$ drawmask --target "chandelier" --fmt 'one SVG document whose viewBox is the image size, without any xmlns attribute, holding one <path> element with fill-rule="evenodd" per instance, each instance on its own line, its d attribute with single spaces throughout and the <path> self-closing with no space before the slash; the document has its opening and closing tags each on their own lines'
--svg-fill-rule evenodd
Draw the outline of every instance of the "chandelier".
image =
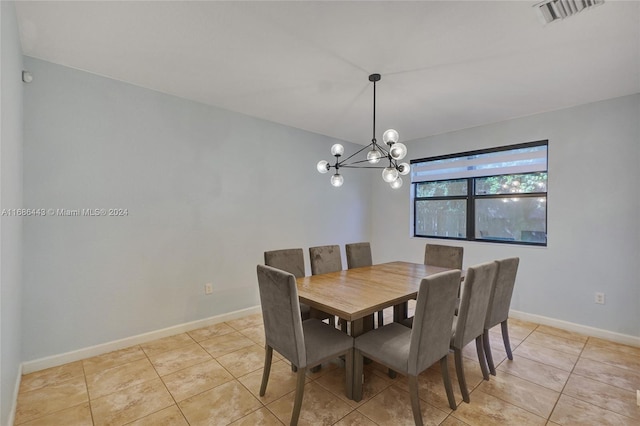
<svg viewBox="0 0 640 426">
<path fill-rule="evenodd" d="M 383 141 L 386 146 L 377 143 L 375 136 L 376 124 L 376 84 L 381 78 L 381 74 L 370 74 L 369 81 L 373 82 L 373 134 L 371 143 L 349 156 L 341 160 L 344 153 L 344 147 L 340 144 L 334 144 L 331 148 L 331 153 L 336 159 L 334 165 L 324 160 L 318 161 L 317 170 L 323 174 L 334 168 L 335 172 L 331 178 L 331 184 L 335 187 L 341 187 L 345 180 L 340 173 L 340 168 L 371 168 L 382 169 L 382 177 L 385 182 L 389 183 L 392 188 L 396 189 L 401 187 L 403 183 L 401 175 L 407 175 L 410 171 L 410 166 L 407 162 L 397 163 L 407 155 L 407 149 L 405 145 L 399 142 L 399 133 L 393 129 L 386 130 L 383 134 Z M 353 158 L 368 148 L 366 158 L 362 159 Z M 383 165 L 377 165 L 382 161 Z"/>
</svg>

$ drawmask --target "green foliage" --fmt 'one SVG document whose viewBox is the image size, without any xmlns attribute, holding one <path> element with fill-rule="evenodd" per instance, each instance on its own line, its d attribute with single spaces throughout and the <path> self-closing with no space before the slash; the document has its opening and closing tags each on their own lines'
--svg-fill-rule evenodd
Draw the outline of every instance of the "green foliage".
<svg viewBox="0 0 640 426">
<path fill-rule="evenodd" d="M 467 196 L 467 179 L 460 179 L 457 180 L 425 182 L 417 184 L 417 197 L 421 198 L 434 197 L 461 196 Z"/>
<path fill-rule="evenodd" d="M 416 234 L 427 236 L 466 237 L 466 206 L 470 181 L 475 185 L 475 193 L 471 196 L 475 201 L 476 215 L 475 219 L 476 231 L 476 238 L 483 239 L 508 240 L 522 241 L 533 232 L 544 234 L 546 230 L 546 208 L 547 172 L 506 175 L 442 181 L 424 182 L 416 184 L 416 197 L 421 199 L 415 201 L 416 213 Z"/>
<path fill-rule="evenodd" d="M 547 192 L 547 172 L 542 173 L 537 173 L 521 174 L 497 176 L 493 176 L 476 179 L 476 195 L 486 195 L 509 194 Z"/>
</svg>

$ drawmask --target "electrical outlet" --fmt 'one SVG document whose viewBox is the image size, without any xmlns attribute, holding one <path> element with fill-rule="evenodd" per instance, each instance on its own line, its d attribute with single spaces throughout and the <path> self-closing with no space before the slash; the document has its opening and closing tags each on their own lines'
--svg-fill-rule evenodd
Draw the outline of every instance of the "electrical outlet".
<svg viewBox="0 0 640 426">
<path fill-rule="evenodd" d="M 205 294 L 207 294 L 208 295 L 213 293 L 213 285 L 210 283 L 206 283 L 204 287 L 205 287 Z"/>
<path fill-rule="evenodd" d="M 596 292 L 595 295 L 595 303 L 598 304 L 605 304 L 605 294 L 600 292 Z"/>
</svg>

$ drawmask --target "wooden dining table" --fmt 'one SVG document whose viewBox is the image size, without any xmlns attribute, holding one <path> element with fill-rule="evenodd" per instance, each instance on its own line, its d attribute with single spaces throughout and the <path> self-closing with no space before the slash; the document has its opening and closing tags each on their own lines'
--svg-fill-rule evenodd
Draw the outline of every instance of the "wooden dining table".
<svg viewBox="0 0 640 426">
<path fill-rule="evenodd" d="M 407 316 L 406 308 L 408 300 L 415 299 L 422 279 L 430 275 L 449 270 L 445 268 L 415 263 L 396 261 L 386 263 L 323 274 L 297 278 L 297 284 L 299 300 L 314 309 L 334 315 L 351 323 L 351 335 L 357 337 L 373 327 L 373 314 L 385 308 L 394 307 L 394 321 L 399 321 Z"/>
</svg>

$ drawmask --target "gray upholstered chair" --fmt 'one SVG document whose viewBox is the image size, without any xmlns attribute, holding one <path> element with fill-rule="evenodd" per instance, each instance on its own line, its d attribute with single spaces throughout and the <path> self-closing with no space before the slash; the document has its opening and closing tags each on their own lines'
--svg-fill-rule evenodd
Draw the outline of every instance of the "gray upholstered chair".
<svg viewBox="0 0 640 426">
<path fill-rule="evenodd" d="M 462 270 L 463 258 L 463 247 L 432 244 L 426 243 L 425 250 L 424 264 L 427 265 L 453 269 L 458 269 Z M 405 325 L 410 326 L 412 320 L 402 319 L 402 321 Z M 408 306 L 408 302 L 404 302 L 404 312 L 409 312 Z M 458 298 L 460 295 L 458 291 Z"/>
<path fill-rule="evenodd" d="M 264 260 L 266 265 L 274 267 L 283 270 L 292 274 L 297 278 L 304 277 L 305 273 L 304 256 L 302 248 L 295 248 L 291 249 L 286 249 L 267 251 L 264 252 Z"/>
<path fill-rule="evenodd" d="M 268 251 L 264 251 L 264 261 L 266 265 L 291 273 L 297 278 L 304 277 L 305 275 L 304 256 L 302 248 L 297 248 L 293 249 L 287 249 Z M 309 319 L 311 308 L 307 305 L 300 302 L 300 307 L 302 319 Z"/>
<path fill-rule="evenodd" d="M 325 274 L 323 273 L 337 272 L 342 270 L 342 262 L 340 248 L 338 245 L 329 245 L 325 246 L 318 246 L 309 248 L 310 259 L 312 275 Z M 341 328 L 346 332 L 346 321 L 341 320 Z M 329 319 L 329 324 L 335 324 L 335 317 L 331 316 Z"/>
<path fill-rule="evenodd" d="M 265 265 L 273 267 L 291 273 L 297 278 L 305 276 L 304 257 L 303 251 L 300 247 L 293 249 L 287 249 L 268 251 L 264 252 Z M 300 303 L 301 316 L 303 320 L 310 319 L 313 313 L 313 317 L 321 320 L 328 319 L 330 325 L 335 326 L 335 317 L 325 312 L 317 310 L 312 310 L 308 304 Z M 296 366 L 291 363 L 292 371 L 297 371 Z M 313 370 L 317 372 L 320 368 L 318 367 Z"/>
<path fill-rule="evenodd" d="M 434 266 L 455 269 L 462 269 L 463 261 L 464 248 L 459 246 L 453 246 L 433 244 L 426 243 L 425 248 L 424 264 Z M 457 296 L 460 297 L 460 291 Z"/>
<path fill-rule="evenodd" d="M 345 245 L 347 262 L 348 269 L 359 268 L 359 267 L 370 266 L 373 264 L 372 259 L 370 243 L 368 242 L 364 242 L 360 243 L 351 243 Z"/>
<path fill-rule="evenodd" d="M 342 270 L 342 262 L 340 248 L 338 245 L 329 245 L 325 246 L 318 246 L 309 248 L 310 259 L 312 275 L 316 275 L 321 274 L 340 271 Z"/>
<path fill-rule="evenodd" d="M 432 244 L 426 244 L 425 251 L 424 264 L 429 265 L 454 269 L 462 269 L 463 261 L 463 247 Z"/>
<path fill-rule="evenodd" d="M 362 396 L 362 375 L 363 355 L 379 362 L 392 369 L 408 376 L 413 415 L 416 425 L 422 425 L 418 388 L 417 376 L 435 362 L 440 360 L 443 379 L 450 407 L 455 410 L 456 405 L 448 372 L 447 363 L 452 325 L 457 296 L 457 290 L 461 275 L 460 269 L 432 275 L 422 279 L 418 294 L 414 319 L 413 328 L 409 329 L 398 323 L 391 323 L 357 337 L 355 341 L 354 362 L 354 387 L 353 392 L 354 400 L 359 401 Z"/>
<path fill-rule="evenodd" d="M 274 349 L 290 362 L 297 367 L 297 386 L 290 425 L 297 425 L 301 409 L 304 391 L 306 369 L 342 355 L 346 355 L 346 396 L 352 399 L 353 338 L 316 319 L 301 320 L 296 281 L 294 275 L 269 266 L 257 265 L 257 273 L 266 340 L 265 349 L 265 363 L 259 395 L 265 395 L 268 382 Z"/>
<path fill-rule="evenodd" d="M 483 343 L 484 325 L 492 289 L 497 270 L 497 262 L 489 262 L 469 267 L 467 270 L 461 296 L 461 300 L 458 313 L 454 318 L 451 340 L 451 347 L 454 351 L 456 371 L 464 402 L 471 402 L 464 374 L 462 348 L 475 339 L 478 358 L 484 379 L 488 381 L 489 375 L 484 354 Z"/>
<path fill-rule="evenodd" d="M 496 372 L 491 350 L 489 335 L 489 330 L 500 323 L 505 350 L 509 360 L 513 359 L 510 343 L 507 324 L 512 295 L 515 283 L 519 262 L 519 257 L 496 260 L 498 267 L 494 285 L 492 291 L 485 321 L 483 338 L 484 350 L 489 370 L 492 375 L 496 375 Z"/>
<path fill-rule="evenodd" d="M 370 243 L 368 242 L 363 242 L 359 243 L 351 243 L 345 245 L 347 262 L 348 269 L 370 266 L 373 264 L 372 259 Z M 378 326 L 381 327 L 384 323 L 384 315 L 383 311 L 378 311 Z"/>
</svg>

